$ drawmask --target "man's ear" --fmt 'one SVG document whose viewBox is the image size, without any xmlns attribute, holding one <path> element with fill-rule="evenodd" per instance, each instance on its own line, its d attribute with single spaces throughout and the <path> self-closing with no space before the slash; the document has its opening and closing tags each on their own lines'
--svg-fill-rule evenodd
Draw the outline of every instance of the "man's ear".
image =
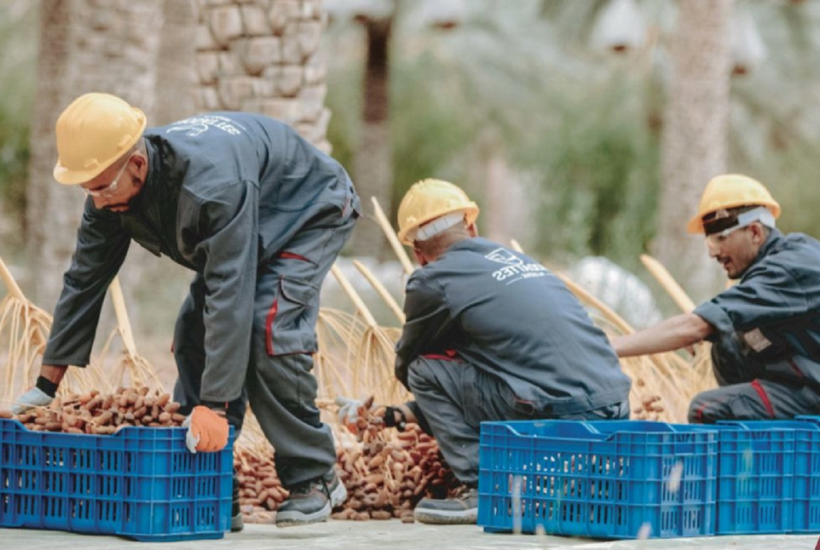
<svg viewBox="0 0 820 550">
<path fill-rule="evenodd" d="M 758 245 L 762 245 L 765 241 L 767 237 L 767 232 L 763 225 L 759 222 L 753 222 L 749 227 L 752 234 L 752 240 L 753 244 Z"/>
<path fill-rule="evenodd" d="M 413 250 L 414 254 L 419 265 L 424 266 L 428 263 L 427 259 L 423 252 L 418 248 L 414 247 Z"/>
<path fill-rule="evenodd" d="M 147 175 L 148 169 L 148 160 L 146 154 L 141 151 L 137 151 L 133 156 L 132 162 L 134 163 L 137 169 L 137 172 L 140 178 L 144 180 Z"/>
<path fill-rule="evenodd" d="M 472 237 L 477 237 L 478 235 L 478 231 L 477 227 L 475 223 L 471 223 L 467 228 L 467 233 Z"/>
</svg>

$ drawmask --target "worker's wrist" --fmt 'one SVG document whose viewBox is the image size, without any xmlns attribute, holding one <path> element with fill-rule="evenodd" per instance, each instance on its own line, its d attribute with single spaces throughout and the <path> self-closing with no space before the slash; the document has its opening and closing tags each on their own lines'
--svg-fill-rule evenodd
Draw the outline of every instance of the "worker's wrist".
<svg viewBox="0 0 820 550">
<path fill-rule="evenodd" d="M 407 422 L 406 416 L 403 410 L 399 407 L 387 406 L 384 415 L 384 425 L 387 427 L 394 427 L 401 432 L 405 430 Z"/>
<path fill-rule="evenodd" d="M 42 364 L 40 371 L 40 376 L 58 386 L 67 372 L 68 366 L 64 365 L 50 365 Z"/>
<path fill-rule="evenodd" d="M 206 407 L 211 410 L 223 417 L 227 416 L 228 402 L 202 401 L 201 405 Z"/>
<path fill-rule="evenodd" d="M 55 383 L 48 379 L 42 376 L 39 376 L 35 384 L 38 389 L 50 397 L 55 397 L 59 384 Z"/>
</svg>

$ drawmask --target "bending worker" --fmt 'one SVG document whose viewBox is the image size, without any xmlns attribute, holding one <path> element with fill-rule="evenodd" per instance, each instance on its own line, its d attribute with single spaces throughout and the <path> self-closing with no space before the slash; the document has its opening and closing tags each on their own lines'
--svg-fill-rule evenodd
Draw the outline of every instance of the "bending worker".
<svg viewBox="0 0 820 550">
<path fill-rule="evenodd" d="M 87 365 L 106 289 L 124 261 L 131 239 L 158 256 L 163 255 L 196 272 L 177 320 L 174 351 L 179 375 L 174 395 L 189 416 L 191 443 L 199 451 L 217 451 L 227 445 L 229 423 L 240 429 L 248 398 L 265 434 L 275 448 L 278 474 L 291 496 L 280 506 L 276 525 L 284 526 L 323 520 L 347 495 L 334 470 L 336 456 L 330 428 L 322 423 L 315 402 L 317 384 L 312 372 L 320 285 L 350 233 L 361 207 L 345 169 L 283 123 L 264 116 L 237 112 L 207 113 L 165 126 L 146 129 L 145 114 L 115 96 L 93 93 L 81 96 L 66 108 L 56 123 L 57 157 L 54 179 L 87 195 L 75 252 L 54 315 L 54 322 L 36 387 L 19 398 L 18 409 L 49 403 L 69 365 Z"/>
<path fill-rule="evenodd" d="M 530 257 L 478 236 L 475 223 L 480 209 L 459 187 L 444 181 L 429 179 L 413 184 L 399 206 L 399 239 L 412 248 L 421 267 L 408 280 L 405 305 L 406 323 L 397 346 L 396 375 L 416 401 L 387 409 L 385 425 L 402 427 L 404 422 L 415 421 L 436 439 L 442 453 L 464 489 L 458 499 L 423 499 L 415 509 L 416 520 L 429 523 L 475 523 L 477 516 L 477 484 L 479 469 L 479 433 L 481 421 L 544 419 L 627 419 L 630 379 L 621 372 L 619 362 L 604 333 L 594 325 L 580 303 L 557 277 Z"/>
<path fill-rule="evenodd" d="M 761 183 L 747 176 L 730 174 L 716 177 L 709 182 L 701 198 L 699 212 L 687 225 L 688 232 L 704 234 L 709 255 L 722 265 L 730 279 L 737 279 L 738 283 L 697 307 L 693 312 L 675 316 L 645 330 L 612 339 L 615 349 L 621 357 L 665 352 L 690 346 L 705 339 L 713 343 L 711 352 L 714 372 L 720 388 L 699 393 L 690 405 L 689 422 L 710 423 L 723 419 L 790 419 L 798 415 L 820 413 L 820 242 L 803 234 L 793 233 L 785 236 L 775 228 L 775 220 L 780 214 L 780 206 Z"/>
</svg>

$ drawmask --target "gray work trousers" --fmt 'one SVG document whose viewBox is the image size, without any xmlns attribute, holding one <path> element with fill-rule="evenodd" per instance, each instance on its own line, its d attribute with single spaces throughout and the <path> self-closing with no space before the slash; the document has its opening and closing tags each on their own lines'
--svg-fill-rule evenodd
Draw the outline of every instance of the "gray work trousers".
<svg viewBox="0 0 820 550">
<path fill-rule="evenodd" d="M 479 473 L 479 451 L 480 423 L 486 421 L 501 421 L 547 419 L 590 420 L 627 419 L 629 415 L 629 404 L 625 401 L 590 411 L 565 415 L 535 411 L 530 404 L 518 400 L 506 383 L 460 359 L 449 359 L 420 357 L 408 366 L 408 383 L 416 401 L 412 408 L 415 413 L 421 413 L 420 426 L 428 426 L 436 440 L 443 455 L 456 477 L 465 485 L 476 485 Z"/>
<path fill-rule="evenodd" d="M 228 405 L 228 420 L 239 430 L 248 400 L 267 438 L 274 447 L 277 472 L 285 488 L 322 476 L 335 464 L 336 456 L 331 430 L 320 419 L 320 413 L 315 404 L 318 383 L 312 373 L 316 339 L 315 328 L 318 317 L 321 284 L 351 233 L 357 213 L 334 211 L 309 223 L 291 240 L 276 257 L 258 268 L 254 312 L 247 312 L 254 315 L 249 362 L 242 397 Z M 191 284 L 190 293 L 182 307 L 176 324 L 174 351 L 179 374 L 174 395 L 185 414 L 199 403 L 200 384 L 205 362 L 203 309 L 207 290 L 203 276 L 197 275 Z"/>
<path fill-rule="evenodd" d="M 697 394 L 691 402 L 688 413 L 689 423 L 712 424 L 719 420 L 778 420 L 791 419 L 799 415 L 820 414 L 820 394 L 817 389 L 798 380 L 768 380 L 766 366 L 743 353 L 743 347 L 738 338 L 733 334 L 723 337 L 712 346 L 711 355 L 714 373 L 720 387 Z"/>
</svg>

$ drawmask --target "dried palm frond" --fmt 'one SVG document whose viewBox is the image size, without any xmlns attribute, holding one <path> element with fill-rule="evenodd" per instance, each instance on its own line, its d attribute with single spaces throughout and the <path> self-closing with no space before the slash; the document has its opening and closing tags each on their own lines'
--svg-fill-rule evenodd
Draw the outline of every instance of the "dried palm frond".
<svg viewBox="0 0 820 550">
<path fill-rule="evenodd" d="M 39 371 L 39 365 L 35 367 L 35 361 L 43 355 L 52 326 L 53 320 L 51 315 L 27 300 L 3 261 L 0 258 L 0 276 L 9 292 L 0 305 L 0 352 L 6 360 L 3 390 L 0 399 L 4 403 L 11 404 L 25 389 L 34 385 Z M 110 386 L 102 374 L 98 361 L 93 360 L 86 368 L 69 368 L 58 389 L 58 395 L 63 396 L 75 393 L 84 393 L 95 389 L 99 391 L 110 391 Z"/>
<path fill-rule="evenodd" d="M 699 392 L 717 387 L 717 382 L 714 376 L 710 354 L 711 346 L 707 341 L 694 345 L 694 357 L 689 363 L 689 370 L 691 374 L 688 383 L 692 388 Z M 667 292 L 684 313 L 688 313 L 696 309 L 693 301 L 668 271 L 662 263 L 648 255 L 644 254 L 640 258 L 645 266 Z"/>
<path fill-rule="evenodd" d="M 354 259 L 353 264 L 365 278 L 393 313 L 402 325 L 405 323 L 406 319 L 405 315 L 402 309 L 380 281 L 375 276 L 375 275 L 360 262 Z"/>
<path fill-rule="evenodd" d="M 395 336 L 391 336 L 391 332 L 379 326 L 368 308 L 340 269 L 334 265 L 331 271 L 343 289 L 347 294 L 364 320 L 366 327 L 352 359 L 351 368 L 352 382 L 350 386 L 352 396 L 374 396 L 377 403 L 395 403 L 405 399 L 409 395 L 394 376 L 393 368 L 395 363 Z"/>
<path fill-rule="evenodd" d="M 11 403 L 24 389 L 33 385 L 39 371 L 35 366 L 36 359 L 43 354 L 51 328 L 53 319 L 49 314 L 26 299 L 4 262 L 0 258 L 0 275 L 7 289 L 7 295 L 0 304 L 0 355 L 6 363 L 5 368 L 3 389 L 0 399 L 5 403 Z"/>
<path fill-rule="evenodd" d="M 399 240 L 397 235 L 377 200 L 376 197 L 372 197 L 372 202 L 374 206 L 376 221 L 382 230 L 395 253 L 402 265 L 407 275 L 411 274 L 414 270 L 412 263 L 403 246 Z"/>
<path fill-rule="evenodd" d="M 640 260 L 648 270 L 668 293 L 673 300 L 684 313 L 692 312 L 695 308 L 695 304 L 688 295 L 672 276 L 661 262 L 654 258 L 646 254 L 641 254 Z"/>
<path fill-rule="evenodd" d="M 272 447 L 262 430 L 257 418 L 249 408 L 244 418 L 241 432 L 234 445 L 235 448 L 240 448 L 249 453 L 260 458 L 266 455 Z"/>
<path fill-rule="evenodd" d="M 314 356 L 314 371 L 319 385 L 318 398 L 332 400 L 336 395 L 353 395 L 352 381 L 352 373 L 356 351 L 363 338 L 366 328 L 364 323 L 360 317 L 338 310 L 321 307 L 316 329 L 318 342 L 318 351 Z"/>
<path fill-rule="evenodd" d="M 96 390 L 103 394 L 114 393 L 115 387 L 105 374 L 103 366 L 108 353 L 109 344 L 116 332 L 112 331 L 105 345 L 97 355 L 92 357 L 89 364 L 83 368 L 76 366 L 67 369 L 65 376 L 60 383 L 57 396 L 68 396 L 72 394 L 81 394 Z"/>
<path fill-rule="evenodd" d="M 123 349 L 114 368 L 111 379 L 115 385 L 123 386 L 128 385 L 137 388 L 146 386 L 152 389 L 163 390 L 163 385 L 158 376 L 156 368 L 146 359 L 138 354 L 119 279 L 116 275 L 108 287 L 117 318 L 117 331 L 123 343 Z M 110 337 L 104 349 L 107 350 L 111 342 Z"/>
</svg>

